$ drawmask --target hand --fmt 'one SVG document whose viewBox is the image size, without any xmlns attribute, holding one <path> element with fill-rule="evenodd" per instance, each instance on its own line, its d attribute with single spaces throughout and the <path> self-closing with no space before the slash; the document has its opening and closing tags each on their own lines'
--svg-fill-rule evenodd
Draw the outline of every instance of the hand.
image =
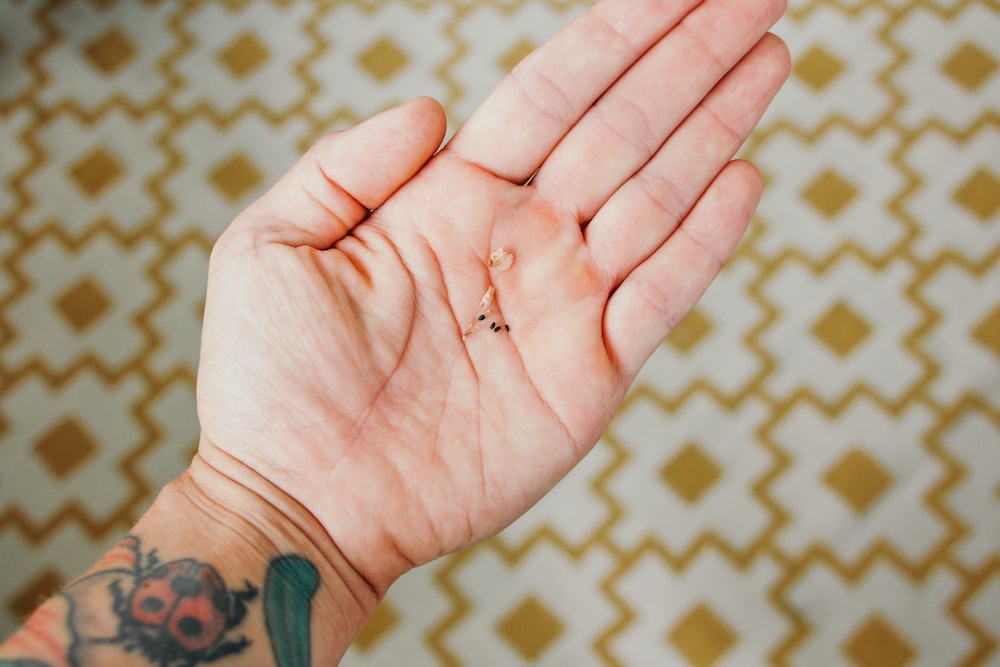
<svg viewBox="0 0 1000 667">
<path fill-rule="evenodd" d="M 313 514 L 357 572 L 381 593 L 406 569 L 490 536 L 519 516 L 586 454 L 603 432 L 643 362 L 698 299 L 740 239 L 760 196 L 760 179 L 752 166 L 731 159 L 788 73 L 788 54 L 778 38 L 764 34 L 785 8 L 783 0 L 603 0 L 517 67 L 442 151 L 445 120 L 438 104 L 418 99 L 318 142 L 275 187 L 236 219 L 213 250 L 198 383 L 202 459 L 234 478 L 248 471 L 275 486 Z M 462 338 L 489 286 L 495 286 L 495 301 L 480 330 Z M 506 272 L 487 267 L 487 257 L 500 246 L 513 252 L 514 263 Z"/>
</svg>

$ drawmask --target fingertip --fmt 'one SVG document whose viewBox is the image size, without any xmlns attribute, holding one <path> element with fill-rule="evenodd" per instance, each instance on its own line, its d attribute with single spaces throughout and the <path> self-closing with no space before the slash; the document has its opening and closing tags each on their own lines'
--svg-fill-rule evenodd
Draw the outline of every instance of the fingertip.
<svg viewBox="0 0 1000 667">
<path fill-rule="evenodd" d="M 772 20 L 775 23 L 780 20 L 787 10 L 788 3 L 787 0 L 771 0 L 773 4 L 772 7 L 773 11 Z"/>
<path fill-rule="evenodd" d="M 418 96 L 384 111 L 376 117 L 384 115 L 390 118 L 395 118 L 399 121 L 411 127 L 416 136 L 433 145 L 433 150 L 439 149 L 447 130 L 447 117 L 442 105 L 434 98 L 427 96 Z"/>
<path fill-rule="evenodd" d="M 727 168 L 731 173 L 729 177 L 741 180 L 744 187 L 751 197 L 759 198 L 763 188 L 763 176 L 759 168 L 754 164 L 744 159 L 735 159 L 730 162 Z"/>
<path fill-rule="evenodd" d="M 439 127 L 443 136 L 447 124 L 447 120 L 445 110 L 438 100 L 432 97 L 426 96 L 419 96 L 405 103 L 414 107 L 416 113 L 420 115 L 426 122 L 430 126 L 434 126 Z"/>
<path fill-rule="evenodd" d="M 790 74 L 792 64 L 791 59 L 790 51 L 783 39 L 773 33 L 768 32 L 761 40 L 761 44 L 765 49 L 769 56 L 776 76 L 780 81 L 786 80 Z"/>
</svg>

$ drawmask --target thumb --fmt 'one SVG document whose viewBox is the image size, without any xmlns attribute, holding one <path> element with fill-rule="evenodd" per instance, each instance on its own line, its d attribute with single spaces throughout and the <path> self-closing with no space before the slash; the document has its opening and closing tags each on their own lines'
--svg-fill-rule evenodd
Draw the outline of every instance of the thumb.
<svg viewBox="0 0 1000 667">
<path fill-rule="evenodd" d="M 329 248 L 365 218 L 370 210 L 378 208 L 400 187 L 412 178 L 441 145 L 446 129 L 444 111 L 434 99 L 424 97 L 415 99 L 380 113 L 348 130 L 328 134 L 311 147 L 273 187 L 238 217 L 231 227 L 233 232 L 250 234 L 262 241 L 296 246 L 306 245 L 322 249 Z"/>
</svg>

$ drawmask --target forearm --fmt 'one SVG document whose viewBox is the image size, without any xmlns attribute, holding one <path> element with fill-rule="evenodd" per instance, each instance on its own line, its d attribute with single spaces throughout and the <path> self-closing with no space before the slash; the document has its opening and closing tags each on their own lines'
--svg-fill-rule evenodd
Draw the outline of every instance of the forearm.
<svg viewBox="0 0 1000 667">
<path fill-rule="evenodd" d="M 165 487 L 128 536 L 92 568 L 37 610 L 20 630 L 0 646 L 0 667 L 118 665 L 152 665 L 171 667 L 202 665 L 275 665 L 282 667 L 336 664 L 374 609 L 377 597 L 364 580 L 355 573 L 311 516 L 288 498 L 248 472 L 235 480 L 197 459 L 188 471 Z"/>
</svg>

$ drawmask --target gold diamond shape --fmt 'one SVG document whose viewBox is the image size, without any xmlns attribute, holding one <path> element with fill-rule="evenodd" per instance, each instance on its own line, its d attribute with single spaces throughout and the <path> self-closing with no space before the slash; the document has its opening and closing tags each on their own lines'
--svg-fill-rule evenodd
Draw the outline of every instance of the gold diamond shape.
<svg viewBox="0 0 1000 667">
<path fill-rule="evenodd" d="M 857 196 L 857 189 L 848 181 L 832 170 L 827 169 L 814 180 L 802 193 L 805 200 L 815 209 L 830 219 L 835 216 Z"/>
<path fill-rule="evenodd" d="M 113 154 L 104 147 L 97 147 L 73 166 L 68 174 L 84 193 L 91 197 L 97 196 L 123 174 L 124 170 Z"/>
<path fill-rule="evenodd" d="M 534 43 L 526 39 L 522 38 L 498 60 L 498 65 L 505 71 L 510 71 L 527 55 L 537 47 Z"/>
<path fill-rule="evenodd" d="M 244 78 L 257 69 L 267 61 L 270 55 L 268 50 L 252 33 L 243 33 L 229 42 L 218 55 L 220 61 L 234 78 Z"/>
<path fill-rule="evenodd" d="M 8 599 L 6 603 L 7 608 L 15 619 L 23 621 L 42 603 L 62 588 L 64 584 L 64 580 L 60 574 L 51 568 L 47 568 L 37 573 L 25 586 L 16 591 Z"/>
<path fill-rule="evenodd" d="M 827 311 L 825 315 L 815 322 L 812 328 L 813 335 L 839 356 L 843 357 L 851 353 L 870 333 L 870 327 L 864 319 L 859 316 L 843 302 L 838 302 Z"/>
<path fill-rule="evenodd" d="M 85 277 L 63 293 L 55 302 L 56 309 L 76 331 L 82 332 L 94 324 L 109 309 L 111 302 L 99 285 L 90 279 Z"/>
<path fill-rule="evenodd" d="M 369 650 L 391 632 L 399 623 L 400 619 L 398 611 L 391 605 L 387 599 L 383 599 L 377 606 L 374 613 L 362 631 L 354 640 L 354 646 L 364 652 Z"/>
<path fill-rule="evenodd" d="M 84 47 L 83 52 L 88 62 L 99 71 L 105 74 L 112 74 L 133 59 L 136 53 L 136 49 L 132 41 L 117 28 L 113 27 Z"/>
<path fill-rule="evenodd" d="M 892 625 L 878 614 L 874 614 L 867 619 L 859 629 L 843 646 L 843 653 L 858 667 L 904 667 L 914 659 L 915 653 L 912 647 Z"/>
<path fill-rule="evenodd" d="M 848 452 L 829 468 L 823 478 L 824 482 L 839 495 L 839 497 L 857 513 L 865 513 L 877 499 L 882 496 L 893 481 L 891 474 L 873 458 L 859 449 L 855 448 Z"/>
<path fill-rule="evenodd" d="M 528 596 L 498 624 L 498 632 L 521 656 L 528 660 L 533 660 L 543 653 L 563 631 L 563 623 L 538 600 L 533 596 Z"/>
<path fill-rule="evenodd" d="M 695 444 L 688 444 L 660 470 L 660 477 L 669 487 L 689 504 L 696 502 L 708 491 L 722 475 L 722 469 Z"/>
<path fill-rule="evenodd" d="M 1000 179 L 990 171 L 980 168 L 961 186 L 955 192 L 953 197 L 956 202 L 984 222 L 989 221 L 1000 207 Z"/>
<path fill-rule="evenodd" d="M 359 63 L 369 75 L 380 82 L 385 82 L 398 73 L 410 60 L 408 55 L 403 51 L 388 37 L 382 37 L 367 48 L 358 58 Z"/>
<path fill-rule="evenodd" d="M 219 192 L 230 201 L 237 201 L 259 185 L 263 180 L 263 175 L 254 163 L 243 153 L 237 153 L 225 160 L 209 173 L 209 178 Z"/>
<path fill-rule="evenodd" d="M 668 635 L 668 639 L 687 659 L 689 663 L 695 667 L 709 667 L 715 663 L 729 651 L 738 639 L 736 633 L 706 605 L 700 604 L 683 618 Z"/>
<path fill-rule="evenodd" d="M 972 330 L 972 336 L 975 341 L 1000 356 L 1000 303 L 992 309 L 992 311 Z"/>
<path fill-rule="evenodd" d="M 792 72 L 801 80 L 818 92 L 824 89 L 838 77 L 845 70 L 845 65 L 836 57 L 820 46 L 814 46 L 795 63 Z"/>
<path fill-rule="evenodd" d="M 92 438 L 72 417 L 62 420 L 51 430 L 34 443 L 34 450 L 54 476 L 61 479 L 72 473 L 97 451 L 98 447 Z"/>
<path fill-rule="evenodd" d="M 942 71 L 952 80 L 971 92 L 977 90 L 994 73 L 998 66 L 997 60 L 974 44 L 968 41 L 956 49 L 941 66 Z"/>
<path fill-rule="evenodd" d="M 701 313 L 700 309 L 695 308 L 690 311 L 667 337 L 666 341 L 679 352 L 685 354 L 697 346 L 714 327 L 713 322 Z"/>
</svg>

